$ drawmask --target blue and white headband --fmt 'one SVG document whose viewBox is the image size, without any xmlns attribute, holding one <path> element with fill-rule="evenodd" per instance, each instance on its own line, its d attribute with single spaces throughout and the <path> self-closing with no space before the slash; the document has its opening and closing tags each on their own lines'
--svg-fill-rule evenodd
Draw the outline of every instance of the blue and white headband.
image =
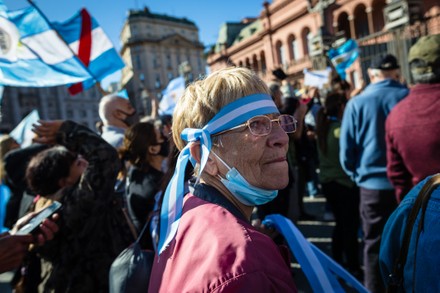
<svg viewBox="0 0 440 293">
<path fill-rule="evenodd" d="M 185 170 L 188 162 L 191 158 L 190 151 L 190 143 L 200 141 L 201 151 L 201 161 L 198 176 L 199 178 L 207 162 L 212 145 L 211 136 L 222 131 L 226 130 L 244 123 L 251 118 L 255 116 L 275 113 L 279 112 L 271 97 L 266 94 L 253 94 L 239 99 L 225 106 L 201 129 L 187 128 L 182 131 L 181 138 L 188 142 L 179 155 L 173 176 L 166 189 L 162 204 L 160 216 L 160 231 L 158 247 L 160 255 L 174 237 L 177 231 L 183 207 L 184 185 Z"/>
</svg>

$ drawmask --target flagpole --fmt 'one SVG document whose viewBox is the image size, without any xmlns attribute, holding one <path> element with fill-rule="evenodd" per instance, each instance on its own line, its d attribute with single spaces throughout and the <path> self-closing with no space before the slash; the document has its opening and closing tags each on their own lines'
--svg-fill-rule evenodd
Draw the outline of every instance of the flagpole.
<svg viewBox="0 0 440 293">
<path fill-rule="evenodd" d="M 83 62 L 79 59 L 77 55 L 66 42 L 62 37 L 57 30 L 53 28 L 51 23 L 44 13 L 42 11 L 33 1 L 34 0 L 27 0 L 31 6 L 33 6 L 39 14 L 43 17 L 50 27 L 57 35 L 66 45 L 69 50 L 77 61 L 87 72 L 93 79 L 98 86 L 99 91 L 104 95 L 109 94 L 102 87 L 100 83 L 97 79 Z"/>
</svg>

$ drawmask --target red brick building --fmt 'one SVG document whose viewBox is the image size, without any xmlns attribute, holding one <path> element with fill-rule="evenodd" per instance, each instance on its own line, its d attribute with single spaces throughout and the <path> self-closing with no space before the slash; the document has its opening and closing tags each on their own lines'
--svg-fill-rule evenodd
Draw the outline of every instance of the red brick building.
<svg viewBox="0 0 440 293">
<path fill-rule="evenodd" d="M 290 81 L 303 79 L 303 68 L 312 69 L 322 65 L 323 51 L 323 46 L 316 42 L 317 36 L 324 35 L 324 39 L 329 39 L 328 45 L 336 45 L 338 40 L 342 41 L 348 38 L 356 39 L 360 47 L 360 58 L 347 70 L 347 79 L 356 85 L 361 78 L 366 78 L 366 69 L 369 65 L 370 59 L 375 55 L 386 51 L 395 55 L 399 58 L 403 71 L 403 75 L 408 79 L 407 53 L 412 43 L 421 35 L 440 33 L 440 5 L 438 0 L 399 0 L 394 2 L 395 9 L 384 0 L 273 0 L 272 3 L 264 3 L 260 15 L 254 18 L 247 18 L 238 23 L 226 23 L 221 27 L 217 42 L 208 55 L 207 63 L 212 71 L 231 65 L 246 66 L 256 71 L 264 80 L 269 81 L 273 79 L 272 70 L 282 68 Z M 405 11 L 411 11 L 412 18 L 418 7 L 420 20 L 414 21 L 405 20 Z M 317 44 L 321 51 L 316 50 Z"/>
</svg>

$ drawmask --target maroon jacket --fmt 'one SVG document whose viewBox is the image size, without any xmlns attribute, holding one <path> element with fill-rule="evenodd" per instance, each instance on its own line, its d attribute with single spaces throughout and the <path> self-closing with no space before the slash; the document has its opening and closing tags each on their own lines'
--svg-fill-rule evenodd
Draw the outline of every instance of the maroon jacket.
<svg viewBox="0 0 440 293">
<path fill-rule="evenodd" d="M 413 186 L 428 176 L 440 172 L 440 83 L 434 84 L 419 84 L 411 88 L 410 94 L 392 109 L 386 121 L 387 165 L 387 175 L 396 190 L 396 196 L 399 203 Z"/>
<path fill-rule="evenodd" d="M 296 288 L 288 265 L 274 242 L 267 236 L 257 231 L 241 216 L 231 212 L 231 207 L 220 203 L 223 196 L 216 190 L 205 184 L 201 195 L 194 192 L 197 196 L 190 194 L 185 195 L 183 212 L 177 233 L 174 239 L 166 249 L 154 261 L 148 292 L 276 292 L 297 292 Z"/>
</svg>

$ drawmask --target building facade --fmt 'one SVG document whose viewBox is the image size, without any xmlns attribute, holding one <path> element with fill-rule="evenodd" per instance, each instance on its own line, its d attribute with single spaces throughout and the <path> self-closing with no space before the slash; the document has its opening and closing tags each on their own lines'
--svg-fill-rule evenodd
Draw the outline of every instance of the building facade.
<svg viewBox="0 0 440 293">
<path fill-rule="evenodd" d="M 360 56 L 347 72 L 347 80 L 356 86 L 363 79 L 368 81 L 366 70 L 375 55 L 385 52 L 392 53 L 398 57 L 402 66 L 404 77 L 409 79 L 409 71 L 406 64 L 408 48 L 422 35 L 440 33 L 440 5 L 438 0 L 398 0 L 394 1 L 378 0 L 273 0 L 272 3 L 264 2 L 260 15 L 251 22 L 247 19 L 239 23 L 226 23 L 220 28 L 218 42 L 211 50 L 207 60 L 208 65 L 212 71 L 231 65 L 245 66 L 254 70 L 266 81 L 274 80 L 273 70 L 280 68 L 287 74 L 288 80 L 302 82 L 304 69 L 319 69 L 324 61 L 324 66 L 329 64 L 325 57 L 325 51 L 349 38 L 356 39 L 360 48 Z M 414 11 L 418 11 L 417 17 L 414 16 Z"/>
<path fill-rule="evenodd" d="M 19 124 L 22 119 L 33 110 L 37 109 L 41 119 L 56 120 L 56 119 L 67 120 L 71 120 L 84 125 L 94 130 L 96 122 L 100 120 L 98 114 L 98 107 L 99 101 L 102 95 L 96 86 L 82 93 L 72 96 L 67 92 L 67 87 L 60 86 L 58 87 L 37 88 L 17 87 L 5 87 L 2 100 L 1 99 L 0 118 L 1 124 L 0 133 L 8 133 Z"/>
<path fill-rule="evenodd" d="M 199 40 L 198 28 L 193 22 L 185 18 L 178 18 L 150 12 L 147 7 L 142 10 L 130 10 L 120 36 L 122 45 L 121 54 L 126 66 L 122 72 L 121 85 L 126 88 L 136 107 L 140 113 L 149 114 L 150 100 L 153 95 L 160 99 L 161 93 L 166 87 L 169 81 L 180 75 L 179 66 L 186 61 L 192 71 L 187 72 L 189 80 L 205 74 L 206 62 L 204 58 L 204 46 Z"/>
</svg>

